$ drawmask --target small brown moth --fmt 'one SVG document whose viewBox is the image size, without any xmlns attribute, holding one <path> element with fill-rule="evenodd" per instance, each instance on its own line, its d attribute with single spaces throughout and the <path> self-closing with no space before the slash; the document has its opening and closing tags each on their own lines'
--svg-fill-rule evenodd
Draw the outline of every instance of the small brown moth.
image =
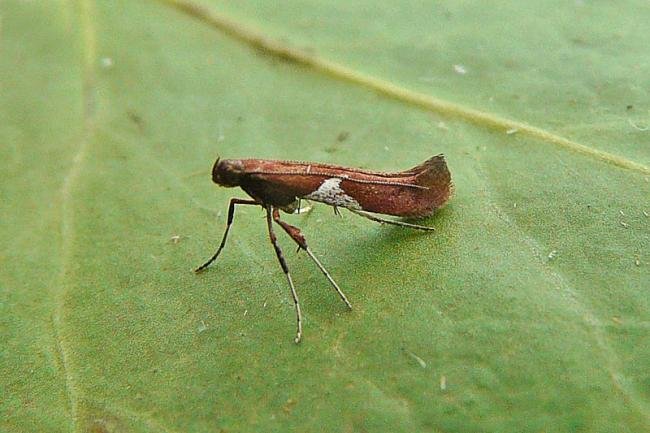
<svg viewBox="0 0 650 433">
<path fill-rule="evenodd" d="M 253 159 L 232 160 L 216 160 L 212 172 L 212 179 L 216 184 L 226 187 L 241 187 L 252 199 L 231 198 L 229 206 L 226 229 L 216 253 L 205 263 L 196 269 L 197 273 L 202 271 L 215 261 L 224 247 L 228 233 L 232 224 L 236 205 L 257 205 L 265 208 L 268 231 L 278 259 L 288 281 L 295 307 L 297 324 L 296 343 L 300 341 L 302 333 L 302 320 L 299 300 L 285 259 L 276 239 L 272 223 L 277 223 L 316 264 L 348 307 L 352 308 L 348 299 L 334 280 L 309 248 L 300 229 L 281 220 L 279 209 L 291 214 L 299 208 L 301 198 L 332 205 L 337 215 L 339 206 L 376 222 L 423 230 L 435 230 L 431 227 L 386 219 L 370 214 L 375 213 L 411 218 L 429 216 L 438 208 L 445 204 L 452 192 L 451 177 L 443 155 L 437 155 L 410 169 L 401 172 L 385 173 L 318 163 Z"/>
</svg>

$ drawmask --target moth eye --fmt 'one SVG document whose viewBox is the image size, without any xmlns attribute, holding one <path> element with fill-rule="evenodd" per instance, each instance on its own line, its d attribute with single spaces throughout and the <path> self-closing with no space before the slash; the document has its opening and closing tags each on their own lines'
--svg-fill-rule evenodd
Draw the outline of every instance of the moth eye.
<svg viewBox="0 0 650 433">
<path fill-rule="evenodd" d="M 212 178 L 215 183 L 224 186 L 235 186 L 239 185 L 241 176 L 244 172 L 243 162 L 239 160 L 220 160 L 218 159 L 213 167 Z"/>
</svg>

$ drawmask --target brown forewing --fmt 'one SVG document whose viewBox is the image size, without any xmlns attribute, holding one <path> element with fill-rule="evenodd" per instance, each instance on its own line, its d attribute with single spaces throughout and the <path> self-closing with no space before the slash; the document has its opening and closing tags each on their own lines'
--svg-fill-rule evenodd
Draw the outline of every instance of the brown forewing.
<svg viewBox="0 0 650 433">
<path fill-rule="evenodd" d="M 335 178 L 342 179 L 340 186 L 344 193 L 355 200 L 364 211 L 399 216 L 416 217 L 429 215 L 446 202 L 451 193 L 451 179 L 443 155 L 438 155 L 411 169 L 395 173 L 378 172 L 317 163 L 263 160 L 242 160 L 247 177 L 241 186 L 249 194 L 265 203 L 283 207 L 290 205 L 297 198 L 305 197 L 318 189 L 325 180 Z"/>
</svg>

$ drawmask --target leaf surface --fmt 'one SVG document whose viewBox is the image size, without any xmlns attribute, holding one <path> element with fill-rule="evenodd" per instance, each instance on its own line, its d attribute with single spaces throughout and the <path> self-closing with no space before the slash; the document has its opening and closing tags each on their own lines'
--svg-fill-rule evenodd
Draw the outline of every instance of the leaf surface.
<svg viewBox="0 0 650 433">
<path fill-rule="evenodd" d="M 648 3 L 522 2 L 398 2 L 380 7 L 374 2 L 292 2 L 282 7 L 270 2 L 8 2 L 3 3 L 0 119 L 1 195 L 0 316 L 1 430 L 14 431 L 133 432 L 291 431 L 574 432 L 644 431 L 650 429 L 650 130 L 650 32 Z M 239 208 L 226 250 L 209 271 L 197 276 L 190 271 L 214 252 L 225 224 L 228 199 L 246 196 L 240 190 L 217 188 L 210 181 L 210 168 L 216 156 L 309 160 L 382 170 L 404 170 L 440 152 L 446 155 L 457 191 L 447 207 L 425 222 L 438 230 L 425 234 L 384 226 L 318 205 L 307 215 L 286 215 L 284 219 L 302 229 L 312 248 L 349 297 L 355 309 L 349 313 L 312 262 L 277 230 L 304 308 L 305 336 L 302 345 L 293 345 L 294 313 L 286 282 L 274 256 L 260 208 Z"/>
</svg>

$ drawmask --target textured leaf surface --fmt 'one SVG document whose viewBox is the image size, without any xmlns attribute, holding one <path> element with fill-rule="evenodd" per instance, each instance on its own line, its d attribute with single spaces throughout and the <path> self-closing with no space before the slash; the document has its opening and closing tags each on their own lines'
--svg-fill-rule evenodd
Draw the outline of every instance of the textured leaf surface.
<svg viewBox="0 0 650 433">
<path fill-rule="evenodd" d="M 521 2 L 399 2 L 379 8 L 375 2 L 292 2 L 280 8 L 272 2 L 206 2 L 189 6 L 173 2 L 4 2 L 1 9 L 0 129 L 2 248 L 0 255 L 0 430 L 15 432 L 413 431 L 637 432 L 650 430 L 650 104 L 649 3 L 540 2 L 522 7 Z M 448 206 L 428 221 L 438 232 L 426 234 L 379 226 L 348 213 L 339 219 L 325 205 L 286 220 L 302 228 L 313 249 L 350 297 L 356 310 L 348 313 L 319 271 L 279 233 L 303 304 L 306 331 L 303 345 L 292 344 L 294 317 L 286 283 L 268 241 L 260 209 L 240 209 L 226 251 L 211 270 L 197 277 L 189 270 L 213 253 L 224 225 L 228 198 L 244 193 L 212 186 L 208 173 L 215 156 L 312 160 L 385 170 L 408 168 L 441 151 L 446 154 L 457 192 Z"/>
</svg>

